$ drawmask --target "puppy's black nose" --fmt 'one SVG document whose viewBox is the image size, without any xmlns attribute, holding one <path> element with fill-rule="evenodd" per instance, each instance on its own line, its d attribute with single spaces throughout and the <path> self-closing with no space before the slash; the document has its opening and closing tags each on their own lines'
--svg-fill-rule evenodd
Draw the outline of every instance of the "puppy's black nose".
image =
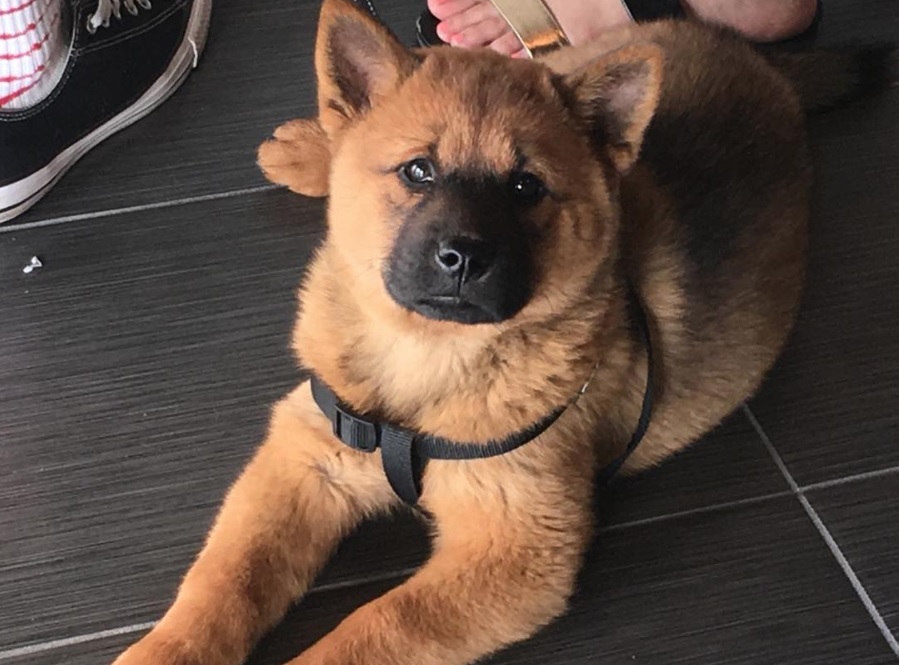
<svg viewBox="0 0 899 665">
<path fill-rule="evenodd" d="M 459 278 L 462 284 L 477 279 L 487 273 L 493 261 L 495 252 L 491 245 L 479 239 L 458 236 L 440 241 L 435 256 L 436 263 L 440 270 L 452 277 Z"/>
</svg>

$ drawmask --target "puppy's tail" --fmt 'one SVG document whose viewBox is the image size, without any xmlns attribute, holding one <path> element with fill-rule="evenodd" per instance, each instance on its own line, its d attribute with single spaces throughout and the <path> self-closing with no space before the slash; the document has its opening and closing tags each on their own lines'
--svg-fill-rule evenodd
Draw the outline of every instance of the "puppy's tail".
<svg viewBox="0 0 899 665">
<path fill-rule="evenodd" d="M 763 56 L 794 83 L 806 110 L 811 113 L 829 110 L 875 94 L 897 83 L 897 67 L 896 44 L 884 43 L 866 46 L 849 46 L 803 51 L 788 51 L 769 48 L 761 50 Z"/>
</svg>

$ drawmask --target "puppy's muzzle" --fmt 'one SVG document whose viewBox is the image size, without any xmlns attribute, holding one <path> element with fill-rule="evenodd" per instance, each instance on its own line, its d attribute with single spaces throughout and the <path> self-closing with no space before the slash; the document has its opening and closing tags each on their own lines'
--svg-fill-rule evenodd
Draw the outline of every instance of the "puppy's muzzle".
<svg viewBox="0 0 899 665">
<path fill-rule="evenodd" d="M 389 293 L 398 304 L 429 319 L 469 324 L 494 323 L 511 318 L 526 304 L 531 292 L 529 274 L 524 257 L 517 255 L 514 246 L 501 247 L 499 243 L 469 233 L 462 235 L 452 230 L 434 231 L 413 243 L 402 238 L 394 251 L 384 275 L 385 284 Z"/>
</svg>

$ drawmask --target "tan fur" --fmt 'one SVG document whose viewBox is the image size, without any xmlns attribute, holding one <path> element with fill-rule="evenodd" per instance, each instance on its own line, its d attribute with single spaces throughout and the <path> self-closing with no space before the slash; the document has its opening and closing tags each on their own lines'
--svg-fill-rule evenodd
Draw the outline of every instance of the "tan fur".
<svg viewBox="0 0 899 665">
<path fill-rule="evenodd" d="M 311 197 L 322 197 L 328 194 L 328 171 L 330 163 L 330 148 L 327 137 L 317 119 L 310 120 L 299 119 L 287 123 L 276 129 L 273 139 L 265 142 L 259 148 L 258 163 L 265 176 L 272 182 L 285 186 L 297 193 Z"/>
<path fill-rule="evenodd" d="M 484 441 L 524 428 L 572 397 L 594 370 L 588 392 L 537 440 L 502 457 L 467 461 L 432 461 L 426 469 L 421 504 L 434 519 L 434 556 L 413 578 L 360 609 L 293 663 L 300 665 L 464 665 L 530 635 L 563 612 L 591 534 L 594 471 L 621 452 L 637 421 L 647 374 L 646 353 L 631 327 L 626 284 L 632 283 L 650 315 L 658 375 L 654 416 L 646 438 L 627 465 L 631 472 L 655 464 L 705 433 L 750 395 L 776 357 L 792 324 L 802 284 L 808 190 L 801 111 L 789 84 L 747 50 L 690 25 L 627 27 L 582 48 L 558 52 L 543 65 L 449 48 L 411 54 L 349 2 L 324 1 L 316 55 L 321 117 L 286 125 L 260 150 L 260 163 L 270 178 L 308 195 L 330 194 L 327 237 L 305 279 L 293 342 L 298 356 L 355 408 L 455 440 Z M 204 549 L 161 623 L 117 660 L 117 665 L 236 665 L 310 584 L 341 537 L 364 518 L 397 506 L 377 455 L 360 454 L 335 441 L 304 383 L 274 408 L 268 438 L 230 492 Z M 395 166 L 430 144 L 443 162 L 507 173 L 521 145 L 559 199 L 540 204 L 543 232 L 536 293 L 517 316 L 497 324 L 471 326 L 429 320 L 398 306 L 385 290 L 380 269 L 398 231 L 396 219 L 415 204 L 395 175 Z M 719 304 L 694 286 L 696 265 L 718 261 L 689 248 L 674 192 L 657 183 L 658 173 L 640 159 L 644 135 L 652 119 L 727 109 L 727 98 L 745 95 L 769 149 L 797 164 L 797 177 L 760 193 L 768 203 L 754 212 L 759 223 L 734 241 L 716 282 L 727 296 Z M 370 98 L 352 100 L 335 75 L 335 67 L 365 67 Z M 606 112 L 607 141 L 598 147 L 586 139 L 585 126 Z M 720 57 L 740 70 L 741 84 L 716 69 Z"/>
</svg>

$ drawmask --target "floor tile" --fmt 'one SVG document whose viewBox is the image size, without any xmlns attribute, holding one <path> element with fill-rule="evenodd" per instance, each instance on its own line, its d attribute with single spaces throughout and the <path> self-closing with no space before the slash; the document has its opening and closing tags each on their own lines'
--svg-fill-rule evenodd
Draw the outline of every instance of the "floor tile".
<svg viewBox="0 0 899 665">
<path fill-rule="evenodd" d="M 899 472 L 881 477 L 810 491 L 808 497 L 894 635 L 899 637 L 899 529 L 895 528 L 899 520 Z"/>
<path fill-rule="evenodd" d="M 853 43 L 867 43 L 894 40 L 899 26 L 899 9 L 893 0 L 823 0 L 823 13 L 818 36 L 819 43 L 830 45 Z"/>
</svg>

